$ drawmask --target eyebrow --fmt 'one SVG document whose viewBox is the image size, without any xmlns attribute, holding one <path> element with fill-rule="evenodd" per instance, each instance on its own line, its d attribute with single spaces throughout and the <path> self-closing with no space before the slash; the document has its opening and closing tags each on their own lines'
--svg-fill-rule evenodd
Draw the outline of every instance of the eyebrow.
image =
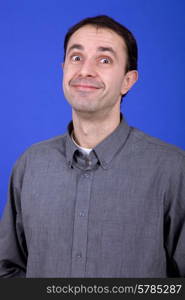
<svg viewBox="0 0 185 300">
<path fill-rule="evenodd" d="M 115 58 L 117 58 L 117 54 L 115 50 L 111 47 L 107 47 L 101 46 L 97 48 L 97 51 L 100 52 L 108 52 L 112 53 Z M 67 51 L 67 55 L 71 50 L 75 49 L 82 50 L 84 50 L 84 47 L 80 44 L 73 44 Z"/>
<path fill-rule="evenodd" d="M 97 50 L 101 52 L 108 52 L 112 53 L 115 58 L 117 58 L 117 54 L 115 50 L 111 47 L 105 47 L 101 46 L 100 48 L 99 46 Z"/>
<path fill-rule="evenodd" d="M 74 44 L 70 47 L 69 48 L 67 51 L 67 55 L 71 50 L 74 50 L 72 49 L 84 50 L 84 47 L 82 45 L 78 44 Z"/>
</svg>

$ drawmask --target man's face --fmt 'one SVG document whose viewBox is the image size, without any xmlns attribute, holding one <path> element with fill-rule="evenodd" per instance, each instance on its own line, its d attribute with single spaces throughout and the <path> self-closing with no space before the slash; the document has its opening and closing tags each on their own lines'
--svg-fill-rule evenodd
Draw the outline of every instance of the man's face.
<svg viewBox="0 0 185 300">
<path fill-rule="evenodd" d="M 128 80 L 125 73 L 127 58 L 126 46 L 122 38 L 115 32 L 106 28 L 97 28 L 90 25 L 86 25 L 75 32 L 71 37 L 68 43 L 65 61 L 63 67 L 64 76 L 63 77 L 63 86 L 65 97 L 71 105 L 74 110 L 84 112 L 95 112 L 109 110 L 116 106 L 119 106 L 122 94 L 126 93 L 130 87 L 128 87 Z"/>
</svg>

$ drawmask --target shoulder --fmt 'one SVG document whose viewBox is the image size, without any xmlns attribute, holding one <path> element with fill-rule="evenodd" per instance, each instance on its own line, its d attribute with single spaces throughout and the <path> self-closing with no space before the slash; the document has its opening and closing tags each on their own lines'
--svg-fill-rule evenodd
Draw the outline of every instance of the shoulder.
<svg viewBox="0 0 185 300">
<path fill-rule="evenodd" d="M 138 164 L 142 165 L 149 170 L 155 170 L 156 174 L 165 174 L 166 178 L 172 177 L 172 178 L 180 176 L 185 175 L 185 151 L 178 147 L 174 145 L 165 142 L 157 138 L 151 136 L 136 128 L 132 127 L 131 128 L 130 141 L 130 145 L 132 156 Z"/>
<path fill-rule="evenodd" d="M 27 149 L 22 153 L 15 163 L 13 169 L 13 173 L 16 169 L 16 171 L 22 170 L 26 168 L 26 166 L 33 164 L 38 165 L 40 165 L 43 161 L 46 162 L 54 158 L 60 157 L 65 155 L 65 152 L 67 133 L 66 134 L 58 136 L 33 144 Z"/>
<path fill-rule="evenodd" d="M 67 136 L 67 134 L 63 134 L 65 135 L 61 135 L 45 140 L 41 141 L 37 143 L 31 145 L 24 153 L 24 155 L 28 156 L 34 154 L 32 155 L 39 153 L 37 154 L 43 153 L 41 154 L 55 151 L 59 151 L 63 152 L 65 149 L 65 144 Z"/>
<path fill-rule="evenodd" d="M 179 147 L 176 146 L 165 142 L 161 140 L 158 138 L 151 136 L 140 130 L 136 128 L 132 127 L 131 128 L 133 145 L 136 149 L 149 152 L 150 153 L 154 153 L 157 155 L 167 155 L 167 157 L 177 157 L 180 159 L 185 159 L 185 151 Z"/>
<path fill-rule="evenodd" d="M 60 151 L 64 150 L 65 146 L 65 142 L 67 137 L 67 134 L 63 134 L 65 135 L 60 135 L 43 141 L 36 143 L 30 146 L 25 152 L 25 154 L 37 153 L 42 152 L 43 154 L 43 151 L 47 151 L 60 150 Z"/>
</svg>

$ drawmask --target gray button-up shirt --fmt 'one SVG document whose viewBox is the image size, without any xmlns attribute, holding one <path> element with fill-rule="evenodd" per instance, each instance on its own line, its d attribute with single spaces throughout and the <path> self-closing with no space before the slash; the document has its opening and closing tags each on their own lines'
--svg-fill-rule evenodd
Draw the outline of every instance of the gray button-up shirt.
<svg viewBox="0 0 185 300">
<path fill-rule="evenodd" d="M 185 277 L 185 152 L 150 136 L 130 126 L 123 119 L 116 130 L 92 150 L 88 157 L 81 153 L 70 137 L 70 124 L 69 132 L 64 135 L 36 144 L 29 148 L 16 163 L 12 173 L 9 191 L 9 200 L 0 224 L 0 277 L 7 277 L 172 277 Z"/>
</svg>

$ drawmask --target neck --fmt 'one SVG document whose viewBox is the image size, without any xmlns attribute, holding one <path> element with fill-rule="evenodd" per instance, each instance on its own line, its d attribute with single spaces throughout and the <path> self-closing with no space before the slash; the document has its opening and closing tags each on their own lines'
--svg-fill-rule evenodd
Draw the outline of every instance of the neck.
<svg viewBox="0 0 185 300">
<path fill-rule="evenodd" d="M 105 116 L 106 115 L 101 115 L 100 117 L 94 116 L 91 112 L 89 115 L 74 111 L 73 112 L 73 121 L 74 131 L 73 133 L 76 143 L 82 147 L 87 148 L 93 148 L 101 142 L 117 128 L 120 122 L 120 112 L 119 110 L 115 113 L 110 113 Z"/>
</svg>

